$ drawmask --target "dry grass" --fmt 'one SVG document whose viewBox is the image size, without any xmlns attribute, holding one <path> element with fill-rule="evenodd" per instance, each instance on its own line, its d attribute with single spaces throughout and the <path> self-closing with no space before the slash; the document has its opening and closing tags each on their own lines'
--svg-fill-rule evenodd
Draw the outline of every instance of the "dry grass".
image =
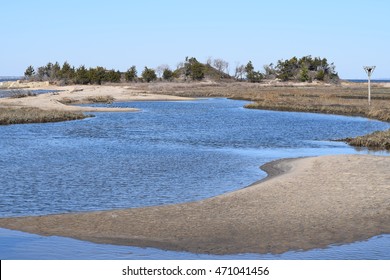
<svg viewBox="0 0 390 280">
<path fill-rule="evenodd" d="M 60 98 L 59 102 L 66 105 L 75 104 L 79 104 L 80 102 L 80 100 L 72 98 L 66 97 L 65 97 L 61 99 Z"/>
<path fill-rule="evenodd" d="M 111 104 L 115 100 L 112 96 L 106 95 L 102 96 L 91 96 L 84 99 L 83 101 L 85 101 L 89 103 L 104 103 Z"/>
<path fill-rule="evenodd" d="M 310 112 L 332 114 L 355 116 L 361 116 L 386 121 L 390 121 L 390 101 L 382 89 L 378 89 L 373 95 L 372 100 L 372 105 L 368 106 L 367 98 L 365 92 L 358 89 L 354 90 L 336 87 L 328 89 L 291 89 L 283 93 L 277 92 L 270 93 L 268 92 L 256 98 L 252 99 L 255 102 L 246 106 L 246 108 L 255 109 L 267 109 L 289 111 L 293 111 Z"/>
<path fill-rule="evenodd" d="M 361 116 L 386 121 L 390 121 L 390 88 L 374 84 L 372 87 L 372 104 L 369 108 L 367 100 L 367 88 L 365 84 L 355 84 L 331 85 L 321 84 L 317 85 L 311 84 L 271 84 L 231 83 L 221 83 L 203 82 L 201 83 L 162 83 L 150 84 L 145 90 L 150 93 L 168 94 L 189 97 L 225 97 L 235 99 L 254 101 L 253 103 L 246 106 L 246 108 L 255 109 L 264 109 L 309 112 Z"/>
<path fill-rule="evenodd" d="M 344 139 L 345 141 L 351 145 L 359 147 L 366 147 L 370 149 L 377 150 L 390 150 L 390 130 L 386 130 L 388 131 L 377 131 L 373 133 L 367 135 L 354 138 L 350 138 Z"/>
<path fill-rule="evenodd" d="M 81 112 L 71 112 L 52 110 L 43 110 L 36 108 L 0 108 L 0 125 L 20 124 L 27 123 L 39 123 L 56 122 L 74 120 L 83 119 L 91 116 L 82 114 Z"/>
<path fill-rule="evenodd" d="M 85 98 L 81 99 L 77 99 L 66 97 L 65 97 L 60 100 L 59 101 L 63 104 L 67 105 L 72 104 L 76 104 L 95 103 L 102 103 L 111 104 L 115 101 L 114 97 L 107 95 L 103 95 L 101 96 L 89 96 Z"/>
<path fill-rule="evenodd" d="M 37 96 L 37 94 L 27 90 L 22 90 L 18 89 L 16 90 L 12 90 L 10 94 L 10 98 L 22 98 L 32 96 Z"/>
</svg>

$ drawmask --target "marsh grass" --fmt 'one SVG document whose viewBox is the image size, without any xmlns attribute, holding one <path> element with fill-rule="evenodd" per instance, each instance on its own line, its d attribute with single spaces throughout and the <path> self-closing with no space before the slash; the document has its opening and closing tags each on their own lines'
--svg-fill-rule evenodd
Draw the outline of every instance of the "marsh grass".
<svg viewBox="0 0 390 280">
<path fill-rule="evenodd" d="M 58 101 L 66 105 L 74 104 L 93 103 L 102 103 L 111 104 L 115 101 L 114 97 L 107 95 L 103 95 L 101 96 L 89 96 L 85 98 L 81 99 L 77 99 L 66 97 L 65 97 Z"/>
<path fill-rule="evenodd" d="M 37 96 L 37 94 L 32 92 L 28 90 L 22 90 L 19 89 L 15 90 L 11 90 L 10 95 L 9 97 L 12 98 L 22 98 L 32 96 Z"/>
<path fill-rule="evenodd" d="M 384 121 L 390 121 L 390 87 L 372 86 L 372 104 L 369 108 L 367 100 L 367 89 L 365 84 L 333 85 L 316 85 L 306 84 L 300 85 L 282 84 L 271 84 L 267 85 L 263 84 L 241 83 L 182 83 L 180 84 L 170 83 L 151 85 L 146 90 L 151 93 L 162 94 L 169 94 L 188 97 L 224 97 L 233 99 L 253 101 L 253 103 L 244 106 L 249 109 L 262 109 L 288 111 L 308 112 L 334 114 L 354 116 L 359 116 L 376 119 Z"/>
<path fill-rule="evenodd" d="M 84 119 L 92 115 L 85 115 L 80 112 L 72 112 L 53 110 L 44 110 L 36 108 L 27 107 L 27 108 L 0 108 L 0 125 L 22 124 L 27 123 L 40 123 L 55 122 Z"/>
<path fill-rule="evenodd" d="M 390 150 L 390 130 L 385 130 L 387 131 L 377 131 L 373 133 L 363 136 L 352 138 L 343 139 L 344 141 L 353 146 L 360 147 L 366 147 L 370 149 L 377 150 Z"/>
<path fill-rule="evenodd" d="M 84 101 L 87 101 L 89 103 L 102 103 L 111 104 L 113 103 L 115 99 L 112 96 L 106 95 L 102 96 L 91 96 L 84 99 Z"/>
<path fill-rule="evenodd" d="M 80 100 L 72 98 L 67 97 L 63 97 L 65 98 L 60 99 L 59 102 L 65 105 L 76 104 L 80 103 Z"/>
</svg>

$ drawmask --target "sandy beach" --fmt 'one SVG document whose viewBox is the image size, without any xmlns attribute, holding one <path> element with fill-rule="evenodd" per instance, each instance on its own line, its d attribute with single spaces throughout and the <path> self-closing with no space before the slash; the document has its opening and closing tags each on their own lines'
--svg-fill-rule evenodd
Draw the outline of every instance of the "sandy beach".
<svg viewBox="0 0 390 280">
<path fill-rule="evenodd" d="M 390 232 L 390 157 L 363 155 L 338 155 L 284 160 L 268 163 L 263 168 L 270 174 L 266 179 L 243 189 L 204 200 L 190 203 L 152 207 L 54 215 L 0 219 L 0 227 L 45 235 L 65 236 L 94 242 L 157 248 L 215 254 L 260 253 L 280 253 L 291 250 L 319 248 L 334 244 L 347 243 Z"/>
<path fill-rule="evenodd" d="M 75 106 L 71 104 L 85 104 L 92 103 L 87 99 L 102 97 L 111 97 L 115 102 L 128 101 L 178 101 L 193 100 L 193 98 L 181 97 L 169 95 L 148 93 L 144 90 L 128 86 L 116 86 L 104 85 L 100 86 L 94 85 L 60 86 L 56 86 L 40 83 L 36 84 L 32 83 L 28 83 L 24 84 L 19 84 L 21 89 L 27 90 L 32 89 L 40 89 L 58 91 L 53 93 L 40 94 L 36 96 L 31 96 L 20 98 L 0 98 L 0 106 L 13 107 L 33 107 L 45 110 L 74 111 L 81 112 L 109 112 L 132 111 L 140 111 L 136 108 L 116 108 L 112 106 L 104 108 L 91 107 L 86 105 L 82 106 Z"/>
</svg>

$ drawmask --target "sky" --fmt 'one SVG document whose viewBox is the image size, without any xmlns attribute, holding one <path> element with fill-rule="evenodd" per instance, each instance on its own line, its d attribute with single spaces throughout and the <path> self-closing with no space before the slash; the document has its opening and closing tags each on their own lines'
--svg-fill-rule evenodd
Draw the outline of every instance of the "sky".
<svg viewBox="0 0 390 280">
<path fill-rule="evenodd" d="M 256 70 L 263 70 L 263 65 L 272 63 L 276 64 L 278 60 L 306 56 L 326 58 L 335 65 L 340 77 L 344 79 L 363 79 L 367 77 L 363 69 L 364 65 L 375 65 L 376 69 L 373 74 L 372 79 L 390 78 L 390 1 L 386 0 L 363 1 L 359 0 L 348 1 L 338 0 L 316 1 L 296 0 L 292 1 L 276 0 L 269 1 L 243 0 L 234 1 L 226 0 L 199 0 L 195 1 L 173 0 L 146 0 L 138 1 L 112 0 L 108 1 L 90 0 L 34 0 L 0 0 L 0 76 L 21 76 L 29 65 L 36 67 L 57 61 L 61 64 L 66 61 L 77 67 L 84 65 L 88 67 L 102 66 L 108 69 L 125 71 L 134 64 L 140 73 L 144 67 L 155 68 L 160 65 L 167 64 L 173 69 L 187 57 L 196 57 L 200 62 L 204 62 L 209 58 L 220 58 L 229 62 L 231 75 L 237 64 L 246 64 L 250 59 Z"/>
</svg>

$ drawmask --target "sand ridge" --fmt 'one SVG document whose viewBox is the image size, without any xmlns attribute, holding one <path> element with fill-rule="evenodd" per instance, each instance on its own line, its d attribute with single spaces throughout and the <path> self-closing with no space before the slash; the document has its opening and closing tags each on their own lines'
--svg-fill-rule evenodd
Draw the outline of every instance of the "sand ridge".
<svg viewBox="0 0 390 280">
<path fill-rule="evenodd" d="M 30 96 L 22 98 L 0 98 L 0 106 L 25 107 L 34 107 L 46 110 L 54 110 L 86 112 L 122 112 L 131 111 L 135 112 L 140 110 L 135 108 L 119 108 L 114 106 L 104 107 L 94 107 L 85 105 L 81 106 L 76 106 L 69 104 L 64 104 L 63 100 L 68 100 L 79 101 L 84 104 L 89 103 L 86 99 L 95 97 L 108 96 L 113 97 L 115 102 L 136 101 L 181 101 L 194 100 L 194 98 L 180 97 L 171 95 L 157 94 L 152 94 L 140 89 L 137 89 L 130 86 L 90 85 L 66 86 L 53 86 L 47 85 L 40 88 L 47 90 L 58 90 L 59 92 L 40 94 L 36 96 Z"/>
<path fill-rule="evenodd" d="M 272 177 L 243 189 L 196 202 L 162 206 L 81 213 L 0 219 L 0 227 L 47 235 L 65 236 L 94 242 L 188 251 L 199 253 L 224 254 L 251 253 L 280 253 L 291 250 L 319 248 L 332 244 L 347 243 L 390 232 L 390 157 L 363 155 L 339 155 L 276 161 L 264 167 L 273 172 Z"/>
</svg>

